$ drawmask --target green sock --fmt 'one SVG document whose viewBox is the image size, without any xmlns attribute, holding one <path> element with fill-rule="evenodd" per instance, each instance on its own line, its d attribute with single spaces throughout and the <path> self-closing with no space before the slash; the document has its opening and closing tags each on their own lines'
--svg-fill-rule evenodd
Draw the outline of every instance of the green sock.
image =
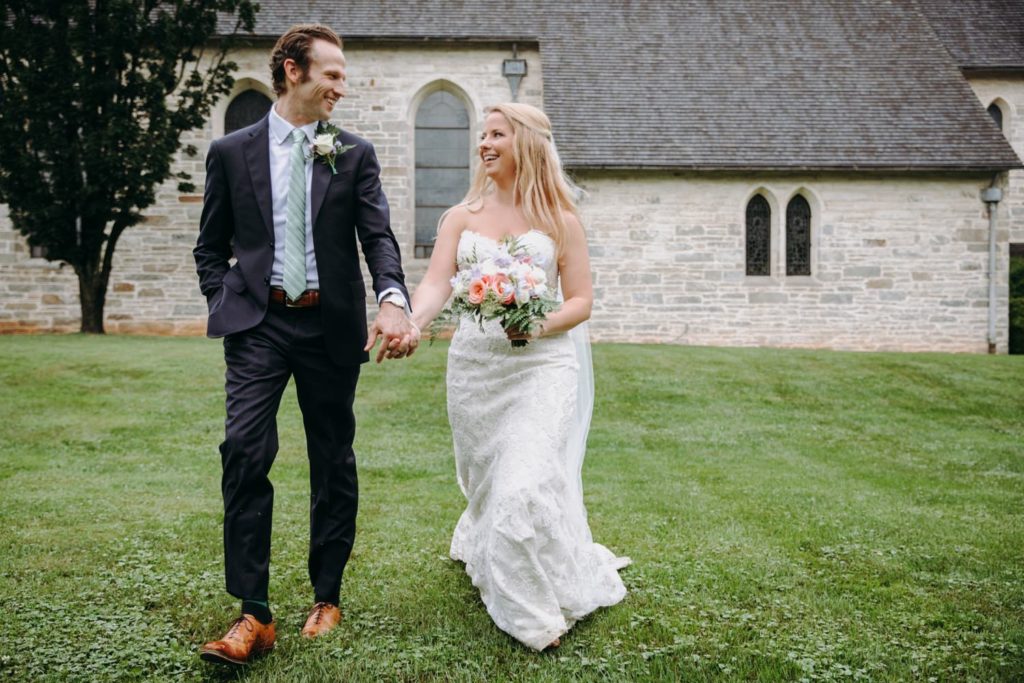
<svg viewBox="0 0 1024 683">
<path fill-rule="evenodd" d="M 253 616 L 264 625 L 270 624 L 273 620 L 269 605 L 267 601 L 251 600 L 243 600 L 241 610 L 243 614 L 249 614 Z"/>
</svg>

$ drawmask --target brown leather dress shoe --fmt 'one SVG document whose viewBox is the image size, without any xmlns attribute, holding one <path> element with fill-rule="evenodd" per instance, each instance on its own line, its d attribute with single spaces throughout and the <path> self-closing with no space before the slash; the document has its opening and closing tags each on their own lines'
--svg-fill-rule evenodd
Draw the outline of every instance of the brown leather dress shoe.
<svg viewBox="0 0 1024 683">
<path fill-rule="evenodd" d="M 315 638 L 325 634 L 337 626 L 341 619 L 341 614 L 340 610 L 337 606 L 327 602 L 318 602 L 313 607 L 308 616 L 304 626 L 301 632 L 302 637 L 309 638 Z"/>
<path fill-rule="evenodd" d="M 253 615 L 245 614 L 235 620 L 223 638 L 219 640 L 208 642 L 200 648 L 200 658 L 208 662 L 241 665 L 247 664 L 256 657 L 271 651 L 274 647 L 276 636 L 274 623 L 263 625 Z"/>
</svg>

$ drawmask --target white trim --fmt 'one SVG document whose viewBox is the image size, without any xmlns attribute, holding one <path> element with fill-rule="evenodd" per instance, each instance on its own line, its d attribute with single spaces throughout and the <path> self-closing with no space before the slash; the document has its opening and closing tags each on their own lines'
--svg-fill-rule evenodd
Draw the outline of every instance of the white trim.
<svg viewBox="0 0 1024 683">
<path fill-rule="evenodd" d="M 1017 115 L 1015 109 L 1008 100 L 999 95 L 991 100 L 985 108 L 988 116 L 988 110 L 993 104 L 999 109 L 1002 115 L 1002 132 L 1004 136 L 1008 141 L 1012 140 L 1012 130 L 1014 118 Z"/>
<path fill-rule="evenodd" d="M 271 87 L 254 78 L 243 77 L 236 80 L 229 95 L 218 100 L 211 112 L 212 132 L 211 140 L 222 137 L 225 133 L 224 121 L 228 107 L 235 98 L 242 93 L 250 90 L 254 90 L 268 97 L 272 103 L 276 101 L 276 95 Z"/>
<path fill-rule="evenodd" d="M 741 249 L 741 266 L 745 284 L 773 284 L 778 277 L 779 252 L 777 248 L 780 240 L 779 207 L 775 194 L 764 185 L 760 185 L 749 191 L 741 204 L 741 210 L 740 225 L 742 225 L 740 251 Z M 746 275 L 747 260 L 746 249 L 747 227 L 746 213 L 749 205 L 753 198 L 760 194 L 768 203 L 770 211 L 769 230 L 769 275 Z"/>
<path fill-rule="evenodd" d="M 791 193 L 786 200 L 785 205 L 787 211 L 790 203 L 796 196 L 800 196 L 807 201 L 810 209 L 810 276 L 795 275 L 791 276 L 786 274 L 786 246 L 785 211 L 780 212 L 779 248 L 778 252 L 780 261 L 780 276 L 791 282 L 808 282 L 817 280 L 821 231 L 820 227 L 822 207 L 822 203 L 815 193 L 805 186 L 800 186 Z"/>
<path fill-rule="evenodd" d="M 448 78 L 434 78 L 417 85 L 414 96 L 410 99 L 406 115 L 406 121 L 408 126 L 410 150 L 409 157 L 411 161 L 407 173 L 410 201 L 409 214 L 412 219 L 412 229 L 410 233 L 410 242 L 407 253 L 415 255 L 416 235 L 416 186 L 415 182 L 416 150 L 415 120 L 420 107 L 427 97 L 439 91 L 446 92 L 456 97 L 466 109 L 469 125 L 468 129 L 469 141 L 469 175 L 471 183 L 479 161 L 474 151 L 475 147 L 474 143 L 482 126 L 482 108 L 465 88 Z M 417 259 L 413 260 L 427 261 L 425 259 Z"/>
</svg>

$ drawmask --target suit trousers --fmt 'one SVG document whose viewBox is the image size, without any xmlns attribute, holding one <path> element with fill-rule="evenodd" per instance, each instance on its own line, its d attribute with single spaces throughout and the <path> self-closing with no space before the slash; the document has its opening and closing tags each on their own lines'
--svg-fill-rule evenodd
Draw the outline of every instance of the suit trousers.
<svg viewBox="0 0 1024 683">
<path fill-rule="evenodd" d="M 305 433 L 311 485 L 309 573 L 316 601 L 338 603 L 343 570 L 350 555 L 354 539 L 358 492 L 355 457 L 352 446 L 355 432 L 353 404 L 360 366 L 337 366 L 328 357 L 319 308 L 298 309 L 271 305 L 263 321 L 254 328 L 224 338 L 226 373 L 226 436 L 221 446 L 226 590 L 238 599 L 267 600 L 268 591 L 273 499 L 274 491 L 268 475 L 279 448 L 276 418 L 282 394 L 290 377 L 294 377 Z"/>
</svg>

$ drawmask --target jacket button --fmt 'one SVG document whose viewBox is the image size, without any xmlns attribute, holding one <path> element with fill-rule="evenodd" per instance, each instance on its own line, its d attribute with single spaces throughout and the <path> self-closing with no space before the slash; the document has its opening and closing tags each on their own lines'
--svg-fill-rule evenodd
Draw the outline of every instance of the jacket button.
<svg viewBox="0 0 1024 683">
<path fill-rule="evenodd" d="M 268 245 L 270 248 L 274 248 L 275 247 L 275 243 L 273 242 L 269 242 Z"/>
<path fill-rule="evenodd" d="M 264 284 L 268 284 L 268 286 L 270 282 L 270 278 L 271 277 L 267 276 L 263 278 Z"/>
</svg>

